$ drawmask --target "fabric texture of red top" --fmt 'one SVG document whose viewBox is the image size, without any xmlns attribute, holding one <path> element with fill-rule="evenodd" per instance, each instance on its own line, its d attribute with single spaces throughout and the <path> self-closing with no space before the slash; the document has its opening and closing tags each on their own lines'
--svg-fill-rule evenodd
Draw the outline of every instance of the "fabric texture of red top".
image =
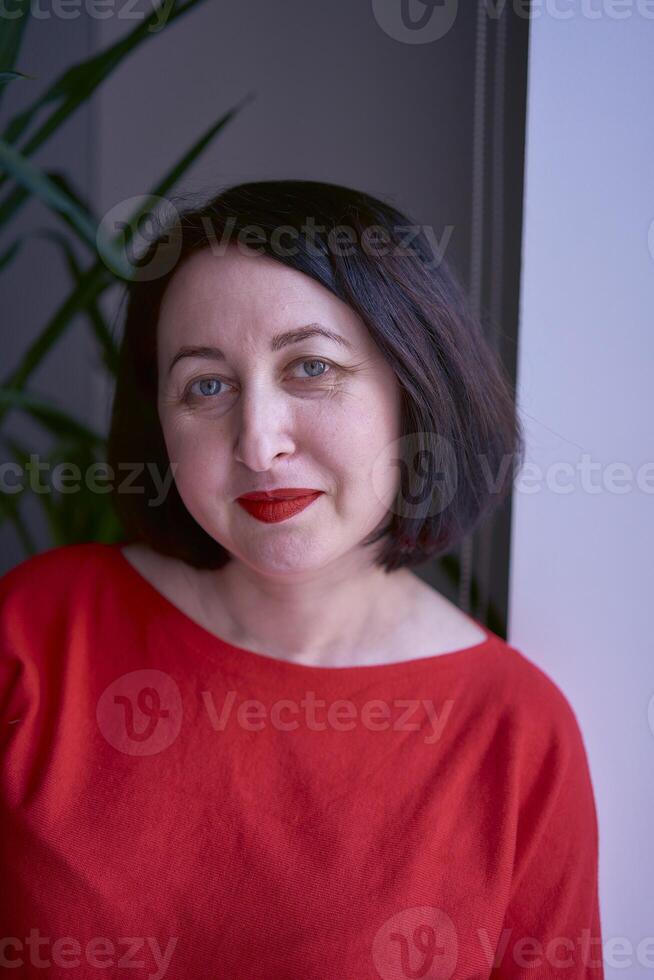
<svg viewBox="0 0 654 980">
<path fill-rule="evenodd" d="M 226 643 L 185 614 L 134 569 L 116 545 L 90 543 L 57 547 L 27 560 L 0 579 L 0 654 L 2 873 L 0 972 L 15 977 L 228 980 L 502 980 L 603 980 L 598 888 L 598 824 L 586 751 L 574 711 L 557 685 L 526 656 L 487 629 L 485 641 L 460 651 L 388 664 L 325 668 L 287 662 Z"/>
</svg>

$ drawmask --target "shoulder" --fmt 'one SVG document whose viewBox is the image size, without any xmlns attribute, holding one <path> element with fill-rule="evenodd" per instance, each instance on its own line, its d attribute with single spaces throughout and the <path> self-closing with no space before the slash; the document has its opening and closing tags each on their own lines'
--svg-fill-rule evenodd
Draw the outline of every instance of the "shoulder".
<svg viewBox="0 0 654 980">
<path fill-rule="evenodd" d="M 492 697 L 497 707 L 497 725 L 507 749 L 516 765 L 521 769 L 535 772 L 586 772 L 588 767 L 586 748 L 578 718 L 569 697 L 549 673 L 521 650 L 493 634 L 493 652 L 488 662 L 493 665 L 486 675 L 486 695 Z"/>
<path fill-rule="evenodd" d="M 90 592 L 89 586 L 106 574 L 114 557 L 115 545 L 90 542 L 54 547 L 26 559 L 0 577 L 0 646 L 3 656 L 12 642 L 26 644 L 30 642 L 34 645 L 43 636 L 66 620 Z"/>
<path fill-rule="evenodd" d="M 79 639 L 76 627 L 81 611 L 93 589 L 86 586 L 99 582 L 99 572 L 111 558 L 111 545 L 82 543 L 55 547 L 28 558 L 0 577 L 0 704 L 3 717 L 7 711 L 13 717 L 22 716 L 28 703 L 40 704 L 45 689 L 55 690 L 66 672 L 64 661 L 68 647 L 72 648 Z"/>
<path fill-rule="evenodd" d="M 572 725 L 576 720 L 572 705 L 561 687 L 546 670 L 522 650 L 508 642 L 500 641 L 503 652 L 501 676 L 510 686 L 508 705 L 515 710 L 521 709 L 535 728 L 542 728 L 544 724 L 555 723 L 559 726 Z"/>
<path fill-rule="evenodd" d="M 88 542 L 54 547 L 24 560 L 0 577 L 0 603 L 16 598 L 38 595 L 40 599 L 53 592 L 66 593 L 75 579 L 80 577 L 90 564 L 97 565 L 105 562 L 114 546 L 95 542 Z"/>
</svg>

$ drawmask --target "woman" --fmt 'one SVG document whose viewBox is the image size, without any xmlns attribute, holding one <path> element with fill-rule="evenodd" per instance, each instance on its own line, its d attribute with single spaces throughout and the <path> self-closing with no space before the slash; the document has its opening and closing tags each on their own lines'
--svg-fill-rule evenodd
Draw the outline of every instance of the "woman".
<svg viewBox="0 0 654 980">
<path fill-rule="evenodd" d="M 523 444 L 509 385 L 447 264 L 430 248 L 428 235 L 387 204 L 349 188 L 307 181 L 267 181 L 231 187 L 206 204 L 188 210 L 150 246 L 131 285 L 110 432 L 114 500 L 127 533 L 122 545 L 84 544 L 51 549 L 13 569 L 0 583 L 4 752 L 5 964 L 27 976 L 121 975 L 178 978 L 362 978 L 602 977 L 595 804 L 582 736 L 566 696 L 535 664 L 423 582 L 410 568 L 450 550 L 506 497 Z"/>
</svg>

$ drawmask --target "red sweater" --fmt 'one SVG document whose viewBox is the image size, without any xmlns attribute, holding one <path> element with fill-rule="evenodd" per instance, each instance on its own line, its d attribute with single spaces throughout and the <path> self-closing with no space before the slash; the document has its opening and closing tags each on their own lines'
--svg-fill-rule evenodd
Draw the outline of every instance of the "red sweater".
<svg viewBox="0 0 654 980">
<path fill-rule="evenodd" d="M 209 980 L 478 980 L 482 978 L 603 979 L 598 893 L 598 825 L 585 748 L 574 712 L 559 688 L 541 669 L 491 631 L 481 644 L 452 653 L 375 666 L 324 668 L 290 663 L 225 643 L 185 615 L 139 574 L 115 547 L 93 543 L 56 548 L 23 562 L 0 580 L 0 654 L 2 873 L 0 971 L 21 978 L 131 978 Z"/>
</svg>

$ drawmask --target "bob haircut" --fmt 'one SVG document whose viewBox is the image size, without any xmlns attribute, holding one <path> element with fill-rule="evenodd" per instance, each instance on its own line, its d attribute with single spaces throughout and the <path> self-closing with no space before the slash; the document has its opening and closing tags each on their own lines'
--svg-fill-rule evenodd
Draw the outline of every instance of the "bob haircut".
<svg viewBox="0 0 654 980">
<path fill-rule="evenodd" d="M 128 537 L 199 568 L 220 568 L 233 555 L 203 530 L 187 510 L 173 482 L 161 503 L 150 470 L 157 468 L 160 482 L 171 469 L 157 412 L 157 321 L 164 291 L 181 263 L 198 250 L 236 243 L 310 276 L 358 313 L 380 351 L 393 368 L 401 389 L 401 433 L 397 461 L 400 477 L 396 499 L 385 519 L 362 544 L 367 545 L 385 539 L 374 562 L 389 571 L 418 564 L 454 549 L 508 494 L 525 449 L 510 381 L 470 307 L 458 279 L 442 257 L 436 257 L 421 228 L 387 203 L 348 187 L 307 180 L 272 180 L 235 184 L 206 202 L 180 210 L 175 202 L 175 222 L 161 231 L 138 261 L 139 270 L 127 286 L 127 307 L 110 424 L 107 461 L 114 473 L 130 464 L 139 467 L 143 483 L 129 492 L 112 491 L 113 504 Z M 152 269 L 172 249 L 175 262 L 165 261 L 163 273 L 153 276 Z M 281 241 L 293 237 L 293 248 Z"/>
</svg>

